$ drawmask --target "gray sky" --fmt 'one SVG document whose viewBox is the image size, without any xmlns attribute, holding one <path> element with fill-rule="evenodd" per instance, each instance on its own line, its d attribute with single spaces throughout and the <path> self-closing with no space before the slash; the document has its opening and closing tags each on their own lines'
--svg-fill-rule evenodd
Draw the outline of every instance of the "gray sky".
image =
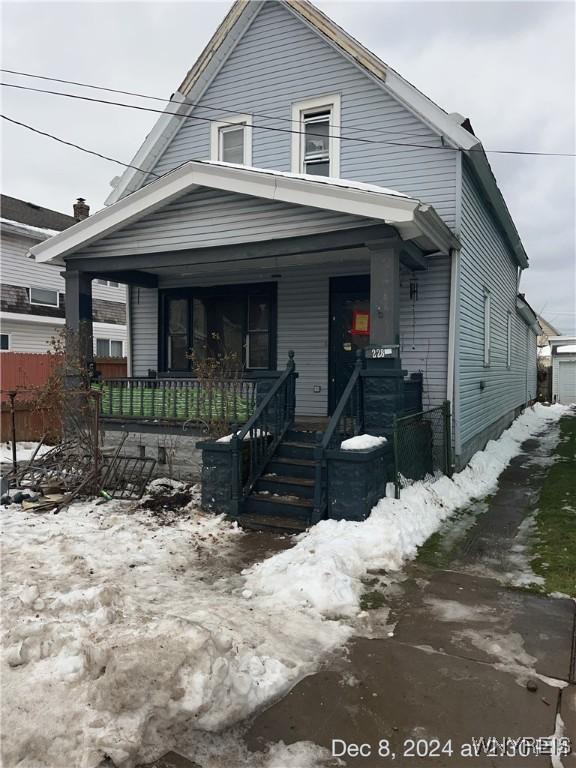
<svg viewBox="0 0 576 768">
<path fill-rule="evenodd" d="M 323 2 L 316 3 L 343 27 L 448 111 L 457 111 L 468 117 L 486 148 L 575 153 L 575 4 L 568 2 L 360 2 Z M 3 2 L 3 67 L 168 97 L 177 87 L 228 9 L 229 2 L 21 2 Z M 523 277 L 521 287 L 531 304 L 563 333 L 576 333 L 575 216 L 575 163 L 573 159 L 489 155 L 492 166 L 523 240 L 531 265 Z M 2 186 L 5 193 L 67 212 L 77 196 L 87 197 L 93 211 L 101 207 L 110 189 L 109 180 L 123 171 L 121 167 L 71 149 L 2 121 Z M 155 121 L 153 114 L 3 88 L 2 113 L 128 163 Z M 25 82 L 5 74 L 4 81 Z"/>
</svg>

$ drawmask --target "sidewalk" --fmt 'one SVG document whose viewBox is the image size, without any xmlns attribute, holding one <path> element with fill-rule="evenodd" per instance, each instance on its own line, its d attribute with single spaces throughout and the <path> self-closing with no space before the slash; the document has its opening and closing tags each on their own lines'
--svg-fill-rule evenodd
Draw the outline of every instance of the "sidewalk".
<svg viewBox="0 0 576 768">
<path fill-rule="evenodd" d="M 345 744 L 369 744 L 372 754 L 366 757 L 341 755 L 345 766 L 457 766 L 529 768 L 533 766 L 576 767 L 576 756 L 572 755 L 552 764 L 549 756 L 506 757 L 462 755 L 462 746 L 479 737 L 547 737 L 559 732 L 560 720 L 576 748 L 576 687 L 574 643 L 575 601 L 551 598 L 503 586 L 497 578 L 509 574 L 520 525 L 532 511 L 549 464 L 555 435 L 545 434 L 524 444 L 523 451 L 502 474 L 497 493 L 470 513 L 479 516 L 475 525 L 465 531 L 471 520 L 455 520 L 436 544 L 442 568 L 434 563 L 435 557 L 425 557 L 408 568 L 402 581 L 382 580 L 383 606 L 371 612 L 363 632 L 371 637 L 358 637 L 349 645 L 345 656 L 298 684 L 289 695 L 255 719 L 245 738 L 250 750 L 261 750 L 268 742 L 309 740 L 330 749 L 335 738 L 340 756 Z M 410 755 L 410 741 L 438 738 L 440 744 L 435 755 Z M 395 759 L 378 755 L 378 743 L 386 738 Z"/>
</svg>

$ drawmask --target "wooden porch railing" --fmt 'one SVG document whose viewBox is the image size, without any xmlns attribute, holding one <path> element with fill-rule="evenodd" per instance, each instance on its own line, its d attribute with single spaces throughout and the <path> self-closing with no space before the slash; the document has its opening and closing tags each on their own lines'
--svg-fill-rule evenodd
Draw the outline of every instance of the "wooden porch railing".
<svg viewBox="0 0 576 768">
<path fill-rule="evenodd" d="M 237 509 L 241 509 L 240 503 L 251 491 L 260 475 L 288 430 L 294 424 L 295 408 L 295 381 L 298 375 L 295 371 L 294 352 L 289 350 L 289 358 L 285 369 L 262 400 L 246 424 L 231 439 L 233 475 L 232 484 L 232 497 Z M 243 468 L 243 461 L 247 461 L 247 473 Z"/>
<path fill-rule="evenodd" d="M 226 380 L 207 382 L 192 378 L 141 378 L 133 377 L 112 379 L 93 383 L 92 387 L 101 391 L 101 413 L 102 417 L 129 419 L 147 419 L 188 422 L 204 424 L 216 421 L 240 424 L 246 422 L 254 411 L 256 404 L 256 380 Z"/>
</svg>

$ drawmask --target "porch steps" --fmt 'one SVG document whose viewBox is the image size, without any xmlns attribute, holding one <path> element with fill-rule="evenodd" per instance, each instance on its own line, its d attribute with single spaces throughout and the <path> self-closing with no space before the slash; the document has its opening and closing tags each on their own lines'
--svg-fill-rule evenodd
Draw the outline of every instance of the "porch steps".
<svg viewBox="0 0 576 768">
<path fill-rule="evenodd" d="M 293 518 L 288 516 L 272 515 L 267 515 L 260 513 L 243 513 L 236 518 L 239 525 L 243 528 L 251 530 L 263 530 L 293 532 L 297 532 L 306 530 L 308 526 L 306 522 L 298 518 Z"/>
<path fill-rule="evenodd" d="M 242 520 L 250 520 L 252 527 L 262 520 L 262 527 L 298 530 L 304 530 L 310 523 L 314 506 L 315 478 L 314 446 L 315 432 L 294 429 L 289 431 L 269 462 L 264 473 L 257 481 L 252 492 L 245 502 Z"/>
</svg>

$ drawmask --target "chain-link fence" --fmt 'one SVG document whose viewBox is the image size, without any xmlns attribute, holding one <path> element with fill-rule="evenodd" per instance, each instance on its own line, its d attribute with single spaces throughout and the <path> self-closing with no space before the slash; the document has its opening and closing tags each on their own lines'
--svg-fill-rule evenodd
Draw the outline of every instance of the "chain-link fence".
<svg viewBox="0 0 576 768">
<path fill-rule="evenodd" d="M 394 426 L 394 479 L 396 491 L 396 498 L 400 498 L 400 490 L 415 481 L 443 474 L 448 476 L 452 475 L 451 434 L 450 403 L 445 401 L 441 406 L 426 411 L 395 419 Z"/>
</svg>

